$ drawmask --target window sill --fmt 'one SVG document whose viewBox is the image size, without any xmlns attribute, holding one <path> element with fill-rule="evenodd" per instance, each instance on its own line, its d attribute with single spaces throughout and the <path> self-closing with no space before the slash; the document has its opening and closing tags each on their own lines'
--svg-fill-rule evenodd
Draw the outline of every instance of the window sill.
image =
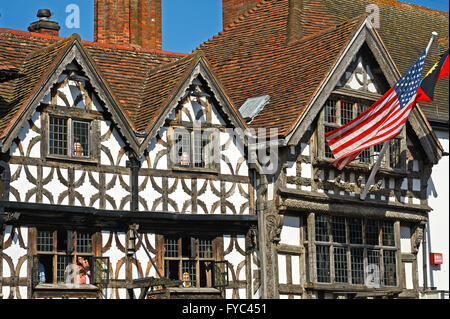
<svg viewBox="0 0 450 319">
<path fill-rule="evenodd" d="M 98 160 L 90 158 L 83 158 L 63 156 L 53 155 L 48 155 L 44 158 L 47 160 L 52 161 L 67 162 L 76 163 L 91 164 L 95 165 L 98 164 Z"/>
<path fill-rule="evenodd" d="M 189 172 L 203 174 L 215 174 L 215 175 L 219 174 L 219 169 L 200 168 L 187 167 L 177 166 L 172 166 L 172 170 L 174 171 L 181 172 Z"/>
<path fill-rule="evenodd" d="M 396 169 L 385 167 L 379 167 L 378 174 L 384 175 L 388 175 L 392 177 L 407 177 L 407 171 L 403 169 Z M 350 170 L 360 172 L 369 173 L 372 169 L 374 165 L 355 163 L 349 163 L 343 170 Z M 313 164 L 313 166 L 335 167 L 333 165 L 334 160 L 327 158 L 317 158 Z"/>
<path fill-rule="evenodd" d="M 90 290 L 97 291 L 99 288 L 97 286 L 90 284 L 65 284 L 67 283 L 61 284 L 55 284 L 41 283 L 34 287 L 35 290 L 60 290 L 58 291 L 65 290 Z"/>
</svg>

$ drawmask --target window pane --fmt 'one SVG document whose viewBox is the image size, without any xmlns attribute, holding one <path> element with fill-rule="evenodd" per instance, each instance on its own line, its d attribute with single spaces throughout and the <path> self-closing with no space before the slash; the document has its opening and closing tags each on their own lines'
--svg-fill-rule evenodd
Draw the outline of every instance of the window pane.
<svg viewBox="0 0 450 319">
<path fill-rule="evenodd" d="M 334 100 L 328 100 L 325 105 L 325 108 L 324 121 L 330 123 L 335 123 L 337 122 L 336 111 L 336 101 Z"/>
<path fill-rule="evenodd" d="M 196 266 L 197 262 L 195 261 L 182 261 L 182 270 L 183 276 L 182 280 L 186 282 L 188 277 L 190 281 L 190 285 L 191 286 L 195 287 L 197 279 L 196 274 Z M 186 285 L 186 287 L 189 287 L 189 285 Z"/>
<path fill-rule="evenodd" d="M 352 219 L 349 219 L 350 241 L 351 244 L 361 244 L 363 243 L 362 232 L 362 220 L 354 218 L 350 218 Z"/>
<path fill-rule="evenodd" d="M 369 108 L 369 106 L 365 104 L 358 103 L 357 106 L 357 116 L 361 115 L 364 112 Z"/>
<path fill-rule="evenodd" d="M 386 221 L 382 222 L 382 235 L 383 245 L 386 246 L 395 246 L 394 235 L 394 227 L 393 222 L 389 222 Z"/>
<path fill-rule="evenodd" d="M 165 257 L 178 257 L 178 239 L 172 238 L 165 238 L 164 242 L 165 252 Z"/>
<path fill-rule="evenodd" d="M 360 163 L 369 164 L 371 163 L 371 147 L 370 147 L 361 151 L 360 156 L 359 154 L 359 159 Z"/>
<path fill-rule="evenodd" d="M 374 250 L 368 249 L 367 252 L 367 259 L 369 267 L 371 265 L 375 268 L 380 269 L 380 254 L 379 250 Z"/>
<path fill-rule="evenodd" d="M 396 272 L 396 264 L 395 251 L 388 251 L 384 250 L 383 252 L 384 270 L 384 284 L 390 286 L 395 286 L 397 285 Z"/>
<path fill-rule="evenodd" d="M 377 161 L 382 148 L 384 143 L 379 143 L 381 144 L 374 145 L 373 148 L 374 152 L 373 161 L 375 162 Z M 385 165 L 386 163 L 385 158 L 383 158 L 381 162 L 381 165 Z"/>
<path fill-rule="evenodd" d="M 346 102 L 344 101 L 340 101 L 341 117 L 341 125 L 344 125 L 348 123 L 352 120 L 353 120 L 353 103 Z"/>
<path fill-rule="evenodd" d="M 73 121 L 73 155 L 79 157 L 89 157 L 89 123 L 87 122 Z"/>
<path fill-rule="evenodd" d="M 350 249 L 351 257 L 351 268 L 352 280 L 352 284 L 364 284 L 364 249 L 360 248 Z"/>
<path fill-rule="evenodd" d="M 401 167 L 400 158 L 401 158 L 400 153 L 401 153 L 400 146 L 400 139 L 392 139 L 390 142 L 389 155 L 390 161 L 389 161 L 391 169 L 392 168 L 399 168 Z"/>
<path fill-rule="evenodd" d="M 366 221 L 366 244 L 371 245 L 379 245 L 379 222 L 376 220 L 370 220 L 370 219 Z"/>
<path fill-rule="evenodd" d="M 71 256 L 57 256 L 57 281 L 58 283 L 62 282 L 66 282 L 66 280 L 70 283 L 74 283 L 76 282 L 76 278 L 75 267 L 71 267 L 74 266 L 71 262 Z M 71 266 L 68 265 L 71 264 Z"/>
<path fill-rule="evenodd" d="M 330 261 L 329 250 L 330 248 L 326 246 L 316 246 L 317 276 L 318 283 L 319 282 L 330 282 Z"/>
<path fill-rule="evenodd" d="M 334 256 L 335 278 L 335 282 L 342 283 L 347 283 L 348 281 L 347 257 L 347 249 L 345 248 L 335 247 L 334 250 Z"/>
<path fill-rule="evenodd" d="M 177 129 L 174 133 L 174 162 L 176 165 L 187 166 L 191 166 L 190 151 L 190 133 L 186 130 Z"/>
<path fill-rule="evenodd" d="M 346 243 L 346 227 L 345 218 L 341 217 L 335 217 L 333 216 L 332 218 L 333 242 L 344 243 Z"/>
<path fill-rule="evenodd" d="M 46 252 L 54 251 L 53 250 L 53 232 L 49 231 L 38 231 L 37 234 L 37 251 Z"/>
<path fill-rule="evenodd" d="M 333 158 L 334 160 L 334 156 L 328 144 L 325 139 L 325 152 L 324 156 L 327 158 Z M 336 129 L 337 128 L 326 126 L 325 127 L 325 133 L 331 132 L 332 131 Z"/>
<path fill-rule="evenodd" d="M 329 217 L 325 215 L 316 215 L 315 217 L 315 221 L 316 241 L 321 241 L 328 242 L 329 240 Z"/>
<path fill-rule="evenodd" d="M 208 240 L 200 239 L 199 242 L 199 257 L 202 258 L 213 258 L 212 240 Z"/>
<path fill-rule="evenodd" d="M 49 153 L 53 155 L 67 155 L 67 120 L 62 118 L 50 117 L 49 130 Z"/>
<path fill-rule="evenodd" d="M 77 236 L 77 252 L 84 253 L 91 253 L 92 251 L 92 245 L 91 234 L 87 233 L 78 233 Z"/>
</svg>

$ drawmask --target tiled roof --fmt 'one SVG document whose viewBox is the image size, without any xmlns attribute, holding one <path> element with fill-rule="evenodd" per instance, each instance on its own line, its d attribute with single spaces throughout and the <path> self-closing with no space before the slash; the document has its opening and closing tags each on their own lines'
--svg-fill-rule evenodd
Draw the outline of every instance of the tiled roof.
<svg viewBox="0 0 450 319">
<path fill-rule="evenodd" d="M 249 125 L 254 128 L 277 128 L 280 136 L 287 134 L 303 111 L 315 91 L 328 73 L 347 44 L 363 21 L 362 17 L 336 25 L 330 25 L 301 40 L 287 44 L 287 24 L 289 12 L 289 1 L 280 1 L 266 0 L 261 3 L 234 24 L 230 26 L 218 35 L 200 46 L 236 106 L 240 106 L 250 97 L 265 95 L 271 95 L 271 101 Z"/>
<path fill-rule="evenodd" d="M 147 72 L 155 66 L 177 60 L 187 55 L 162 51 L 145 50 L 129 47 L 106 45 L 83 41 L 81 41 L 92 59 L 96 64 L 102 76 L 106 81 L 127 117 L 131 118 L 135 115 L 136 107 L 141 101 L 140 96 L 146 80 Z M 0 83 L 0 137 L 6 134 L 5 129 L 10 125 L 10 121 L 15 118 L 15 112 L 19 110 L 23 101 L 23 91 L 19 92 L 17 88 L 19 83 L 25 84 L 24 90 L 29 89 L 33 82 L 25 80 L 31 78 L 42 77 L 49 66 L 48 61 L 55 56 L 44 53 L 41 58 L 37 58 L 36 52 L 46 52 L 54 47 L 67 43 L 67 39 L 34 33 L 4 29 L 0 29 L 0 62 L 12 69 L 17 69 L 28 76 L 21 79 Z M 30 69 L 30 58 L 36 64 Z"/>
<path fill-rule="evenodd" d="M 236 106 L 242 105 L 247 98 L 266 94 L 271 96 L 271 103 L 251 122 L 252 127 L 278 128 L 280 134 L 285 136 L 293 126 L 293 122 L 302 114 L 307 103 L 334 63 L 336 56 L 349 40 L 360 16 L 372 12 L 374 3 L 379 10 L 380 18 L 378 32 L 401 73 L 407 70 L 424 49 L 431 36 L 432 31 L 438 31 L 440 45 L 448 45 L 448 13 L 391 0 L 302 0 L 302 9 L 297 12 L 290 7 L 294 1 L 284 0 L 262 0 L 258 5 L 240 17 L 222 32 L 200 46 L 206 55 Z M 435 102 L 422 104 L 426 117 L 448 120 L 448 76 L 437 85 Z M 428 70 L 437 61 L 437 43 L 430 53 L 424 70 Z M 292 39 L 292 34 L 296 35 L 298 39 Z"/>
<path fill-rule="evenodd" d="M 151 128 L 158 118 L 158 116 L 163 110 L 168 103 L 174 92 L 181 84 L 187 74 L 194 66 L 201 54 L 197 53 L 194 53 L 177 61 L 152 69 L 148 74 L 145 84 L 141 92 L 142 96 L 135 115 L 134 120 L 136 130 L 140 132 L 146 132 Z"/>
<path fill-rule="evenodd" d="M 449 26 L 449 13 L 411 4 L 393 0 L 320 0 L 329 8 L 330 14 L 340 20 L 350 18 L 363 13 L 370 4 L 378 5 L 380 17 L 378 31 L 388 51 L 402 74 L 407 71 L 427 45 L 433 31 L 438 32 L 438 38 L 428 56 L 424 71 L 427 72 L 439 58 L 438 55 L 448 48 Z M 434 103 L 421 103 L 421 108 L 429 120 L 434 119 L 449 120 L 449 97 L 448 93 L 449 79 L 448 76 L 439 82 L 436 89 L 435 99 Z"/>
<path fill-rule="evenodd" d="M 5 132 L 15 121 L 20 114 L 20 111 L 24 109 L 28 100 L 36 93 L 40 86 L 46 79 L 51 68 L 51 65 L 55 63 L 57 59 L 56 58 L 73 40 L 73 36 L 50 45 L 44 48 L 33 52 L 25 57 L 20 68 L 20 72 L 23 76 L 10 82 L 12 94 L 9 103 L 0 106 L 0 132 Z"/>
<path fill-rule="evenodd" d="M 377 30 L 400 72 L 405 72 L 427 44 L 432 31 L 438 31 L 440 49 L 448 45 L 448 13 L 390 0 L 302 0 L 303 9 L 295 12 L 290 6 L 292 0 L 262 0 L 257 5 L 238 18 L 217 35 L 203 44 L 189 56 L 166 52 L 99 44 L 83 41 L 84 46 L 134 129 L 140 132 L 148 131 L 185 74 L 193 65 L 200 54 L 204 54 L 205 59 L 235 107 L 239 108 L 248 98 L 270 94 L 271 100 L 251 123 L 252 127 L 277 128 L 283 137 L 290 132 L 312 98 L 361 24 L 369 4 L 376 4 L 380 11 L 380 28 Z M 0 137 L 4 135 L 9 121 L 15 118 L 15 112 L 32 92 L 53 61 L 59 48 L 68 43 L 64 39 L 27 32 L 0 29 L 0 68 L 19 69 L 26 77 L 0 84 Z M 438 84 L 435 102 L 422 104 L 426 117 L 448 120 L 448 76 Z M 437 44 L 430 54 L 425 68 L 426 72 L 437 59 Z M 48 52 L 40 57 L 36 52 Z"/>
</svg>

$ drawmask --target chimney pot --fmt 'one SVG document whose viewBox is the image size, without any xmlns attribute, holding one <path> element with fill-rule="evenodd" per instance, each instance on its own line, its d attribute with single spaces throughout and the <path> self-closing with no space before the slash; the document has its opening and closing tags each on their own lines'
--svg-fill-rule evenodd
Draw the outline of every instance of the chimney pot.
<svg viewBox="0 0 450 319">
<path fill-rule="evenodd" d="M 31 32 L 45 34 L 57 37 L 59 36 L 59 33 L 60 27 L 58 23 L 50 20 L 50 19 L 52 15 L 50 10 L 48 9 L 40 9 L 37 14 L 38 20 L 38 21 L 31 23 L 28 29 Z"/>
<path fill-rule="evenodd" d="M 52 15 L 50 10 L 48 9 L 39 9 L 37 15 L 39 21 L 50 21 L 50 19 Z"/>
</svg>

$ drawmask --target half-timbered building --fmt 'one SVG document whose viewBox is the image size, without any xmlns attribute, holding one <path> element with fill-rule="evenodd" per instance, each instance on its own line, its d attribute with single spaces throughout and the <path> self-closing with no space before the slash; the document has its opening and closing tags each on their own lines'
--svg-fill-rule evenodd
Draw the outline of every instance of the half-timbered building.
<svg viewBox="0 0 450 319">
<path fill-rule="evenodd" d="M 324 139 L 324 133 L 347 123 L 376 101 L 399 79 L 425 47 L 432 30 L 438 32 L 440 40 L 433 45 L 426 70 L 448 43 L 448 14 L 394 1 L 375 1 L 382 27 L 366 11 L 369 1 L 362 1 L 302 0 L 223 1 L 224 30 L 188 55 L 161 51 L 161 1 L 125 1 L 114 3 L 99 0 L 95 2 L 95 42 L 84 41 L 76 34 L 66 38 L 58 38 L 57 26 L 43 9 L 29 32 L 1 29 L 0 34 L 0 164 L 1 175 L 0 292 L 4 298 L 255 298 L 299 298 L 418 297 L 420 289 L 418 252 L 430 210 L 427 189 L 433 165 L 437 164 L 444 151 L 420 106 L 414 109 L 402 133 L 394 139 L 365 201 L 358 199 L 381 148 L 373 146 L 340 172 L 332 164 L 333 158 Z M 90 279 L 81 285 L 73 278 L 79 273 L 73 267 L 80 256 L 90 262 Z M 435 108 L 448 103 L 448 79 L 438 85 Z M 399 26 L 391 21 L 401 15 L 406 24 Z M 115 21 L 118 13 L 126 18 Z"/>
</svg>

